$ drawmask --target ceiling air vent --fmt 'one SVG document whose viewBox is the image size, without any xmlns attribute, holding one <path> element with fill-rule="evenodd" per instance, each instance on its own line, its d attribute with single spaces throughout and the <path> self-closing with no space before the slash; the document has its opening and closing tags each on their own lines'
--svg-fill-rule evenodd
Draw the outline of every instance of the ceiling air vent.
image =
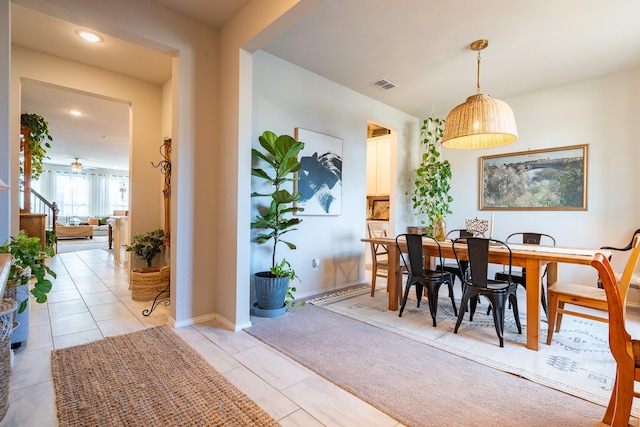
<svg viewBox="0 0 640 427">
<path fill-rule="evenodd" d="M 379 80 L 372 82 L 372 84 L 384 90 L 388 90 L 396 87 L 397 85 L 394 83 L 386 79 L 379 79 Z"/>
</svg>

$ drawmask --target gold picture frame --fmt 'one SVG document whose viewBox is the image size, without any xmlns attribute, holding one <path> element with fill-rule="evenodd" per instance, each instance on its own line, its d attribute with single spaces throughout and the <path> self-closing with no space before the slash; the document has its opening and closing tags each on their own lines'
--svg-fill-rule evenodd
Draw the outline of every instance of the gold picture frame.
<svg viewBox="0 0 640 427">
<path fill-rule="evenodd" d="M 479 210 L 587 210 L 588 144 L 545 149 L 479 157 Z"/>
</svg>

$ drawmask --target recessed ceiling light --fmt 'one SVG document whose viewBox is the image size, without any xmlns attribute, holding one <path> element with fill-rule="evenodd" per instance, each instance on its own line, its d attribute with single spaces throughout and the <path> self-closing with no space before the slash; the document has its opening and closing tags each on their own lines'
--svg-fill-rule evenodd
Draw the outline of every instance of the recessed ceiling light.
<svg viewBox="0 0 640 427">
<path fill-rule="evenodd" d="M 82 38 L 87 41 L 92 42 L 99 42 L 103 40 L 100 36 L 94 33 L 87 31 L 81 30 L 76 33 Z"/>
<path fill-rule="evenodd" d="M 83 115 L 83 113 L 79 111 L 75 110 L 70 110 L 69 113 L 74 116 L 79 116 Z"/>
</svg>

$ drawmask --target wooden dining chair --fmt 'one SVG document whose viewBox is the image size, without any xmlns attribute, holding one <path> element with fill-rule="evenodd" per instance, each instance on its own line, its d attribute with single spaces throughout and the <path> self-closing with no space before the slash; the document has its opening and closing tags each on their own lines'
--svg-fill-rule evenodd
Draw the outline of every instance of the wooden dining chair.
<svg viewBox="0 0 640 427">
<path fill-rule="evenodd" d="M 640 393 L 634 391 L 635 382 L 640 380 L 640 341 L 632 339 L 625 326 L 625 296 L 622 289 L 615 280 L 614 273 L 608 260 L 604 255 L 598 252 L 590 263 L 599 273 L 604 289 L 607 304 L 609 328 L 609 344 L 611 352 L 616 362 L 616 374 L 615 381 L 611 396 L 602 422 L 615 427 L 628 427 L 634 397 L 640 397 Z M 638 237 L 633 242 L 637 243 Z"/>
<path fill-rule="evenodd" d="M 604 290 L 596 287 L 578 284 L 566 283 L 555 283 L 548 287 L 548 321 L 547 344 L 551 344 L 554 331 L 559 333 L 561 326 L 562 316 L 566 314 L 586 318 L 597 321 L 608 322 L 608 317 L 605 315 L 596 315 L 589 312 L 578 311 L 570 308 L 565 308 L 565 304 L 573 305 L 582 307 L 604 311 L 608 311 L 607 299 Z M 622 300 L 625 302 L 631 279 L 640 255 L 640 235 L 636 235 L 632 245 L 633 249 L 627 262 L 619 283 L 619 290 Z"/>
<path fill-rule="evenodd" d="M 620 252 L 628 251 L 632 249 L 633 241 L 636 235 L 640 235 L 640 229 L 636 229 L 633 233 L 629 242 L 625 247 L 602 246 L 601 249 L 605 249 Z M 640 288 L 640 274 L 634 274 L 630 281 L 630 287 L 635 288 Z M 614 270 L 616 280 L 620 281 L 622 273 Z M 598 278 L 598 287 L 603 288 L 602 284 Z M 611 257 L 609 259 L 611 262 Z"/>
<path fill-rule="evenodd" d="M 376 280 L 377 277 L 382 277 L 387 278 L 389 273 L 388 252 L 387 248 L 383 245 L 374 243 L 370 243 L 371 256 L 372 262 L 371 296 L 375 296 Z M 367 223 L 367 232 L 369 238 L 374 238 L 387 237 L 388 233 L 388 224 L 381 222 L 379 223 Z"/>
</svg>

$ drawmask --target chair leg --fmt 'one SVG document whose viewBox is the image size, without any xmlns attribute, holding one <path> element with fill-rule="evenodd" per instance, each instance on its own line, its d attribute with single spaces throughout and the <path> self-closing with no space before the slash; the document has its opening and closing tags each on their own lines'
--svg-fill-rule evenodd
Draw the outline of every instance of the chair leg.
<svg viewBox="0 0 640 427">
<path fill-rule="evenodd" d="M 546 316 L 547 314 L 547 305 L 545 288 L 543 283 L 541 283 L 541 303 Z"/>
<path fill-rule="evenodd" d="M 522 334 L 521 322 L 520 321 L 518 305 L 517 301 L 517 297 L 514 293 L 508 297 L 512 303 L 512 307 L 515 320 L 519 335 L 520 334 Z"/>
<path fill-rule="evenodd" d="M 457 315 L 457 309 L 454 297 L 454 286 L 452 282 L 447 282 L 448 287 L 449 291 L 449 295 L 451 300 L 453 309 L 454 311 L 454 315 L 458 316 Z"/>
<path fill-rule="evenodd" d="M 616 369 L 616 375 L 609 402 L 607 408 L 603 417 L 602 423 L 609 425 L 611 425 L 613 418 L 615 410 L 615 405 L 616 403 L 618 390 L 617 389 L 618 385 L 619 373 L 618 369 Z"/>
<path fill-rule="evenodd" d="M 399 317 L 401 317 L 407 301 L 411 286 L 411 282 L 409 278 L 408 277 L 405 287 L 404 297 L 403 300 L 399 313 Z"/>
<path fill-rule="evenodd" d="M 504 309 L 503 304 L 500 304 L 496 301 L 491 300 L 491 304 L 493 305 L 493 315 L 494 323 L 497 335 L 498 335 L 500 347 L 504 347 L 503 331 L 504 323 Z"/>
<path fill-rule="evenodd" d="M 416 287 L 416 293 L 417 303 L 417 307 L 420 307 L 420 303 L 422 298 L 424 286 L 418 282 L 417 281 L 415 285 Z"/>
<path fill-rule="evenodd" d="M 375 261 L 372 268 L 372 278 L 371 293 L 371 297 L 373 297 L 375 293 L 376 282 L 377 272 L 377 267 L 375 263 Z"/>
<path fill-rule="evenodd" d="M 432 283 L 431 287 L 427 287 L 428 291 L 428 300 L 433 327 L 436 327 L 436 321 L 438 301 L 438 294 L 439 286 L 433 285 Z"/>
<path fill-rule="evenodd" d="M 470 311 L 469 309 L 470 315 L 470 321 L 473 321 L 473 316 L 476 310 L 477 304 L 479 300 L 478 294 L 477 296 L 476 294 L 470 301 Z"/>
<path fill-rule="evenodd" d="M 456 324 L 454 329 L 454 333 L 456 333 L 457 335 L 458 329 L 462 321 L 469 302 L 469 296 L 465 294 L 464 293 L 461 301 L 460 310 L 459 310 L 457 319 Z"/>
<path fill-rule="evenodd" d="M 625 427 L 629 425 L 629 421 L 633 399 L 634 385 L 634 367 L 632 366 L 626 368 L 619 365 L 618 364 L 616 390 L 616 399 L 612 423 L 611 424 L 612 427 Z"/>
<path fill-rule="evenodd" d="M 547 319 L 548 323 L 547 338 L 547 342 L 546 340 L 547 345 L 551 345 L 557 314 L 558 296 L 552 292 L 548 292 L 548 308 Z"/>
<path fill-rule="evenodd" d="M 561 328 L 561 324 L 563 315 L 562 313 L 557 313 L 556 317 L 556 321 L 555 332 L 559 332 Z M 558 300 L 558 304 L 557 305 L 558 309 L 564 309 L 565 303 L 564 301 L 560 300 Z"/>
</svg>

